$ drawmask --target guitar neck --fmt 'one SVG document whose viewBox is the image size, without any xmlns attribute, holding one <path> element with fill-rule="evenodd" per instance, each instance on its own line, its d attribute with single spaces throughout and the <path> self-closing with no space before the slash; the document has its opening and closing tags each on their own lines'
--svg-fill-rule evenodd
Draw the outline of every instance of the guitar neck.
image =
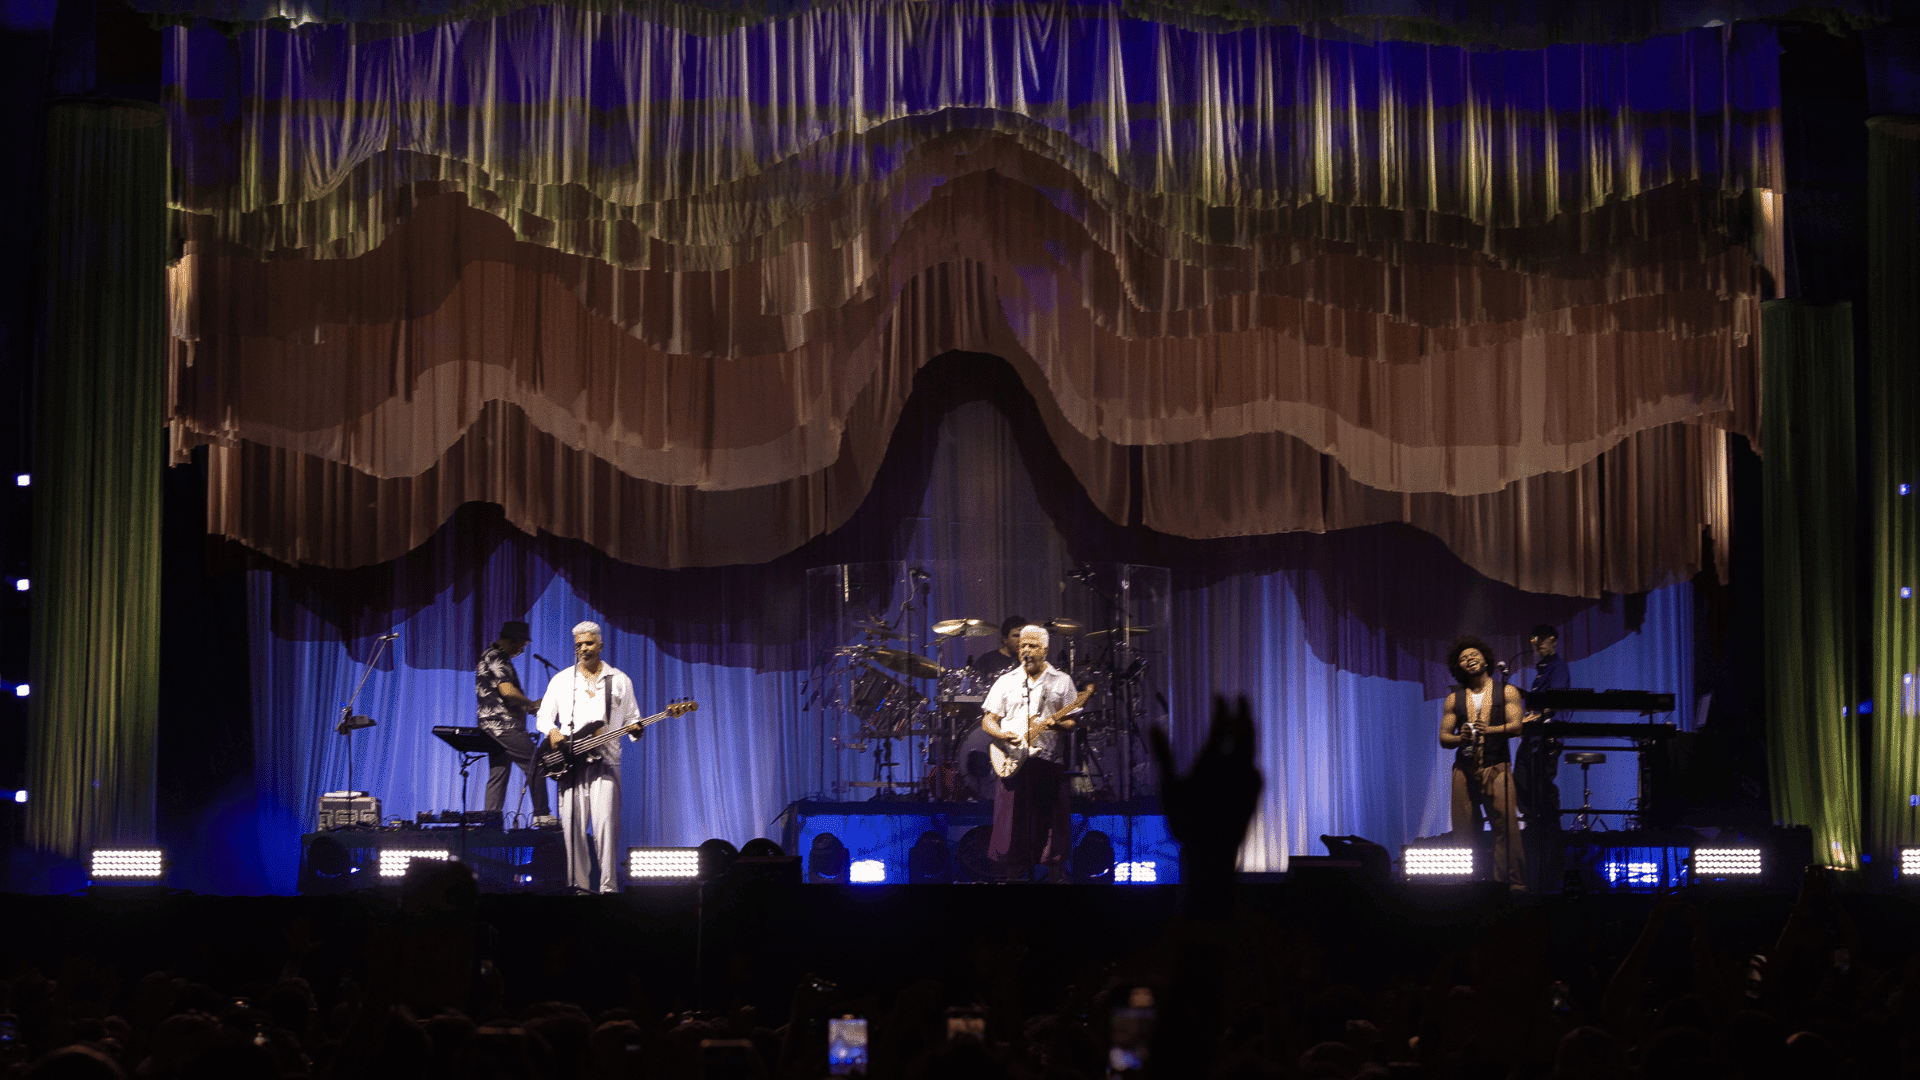
<svg viewBox="0 0 1920 1080">
<path fill-rule="evenodd" d="M 641 719 L 631 724 L 616 728 L 606 729 L 574 742 L 574 754 L 585 753 L 603 746 L 626 734 L 649 726 L 672 715 L 670 709 Z"/>
</svg>

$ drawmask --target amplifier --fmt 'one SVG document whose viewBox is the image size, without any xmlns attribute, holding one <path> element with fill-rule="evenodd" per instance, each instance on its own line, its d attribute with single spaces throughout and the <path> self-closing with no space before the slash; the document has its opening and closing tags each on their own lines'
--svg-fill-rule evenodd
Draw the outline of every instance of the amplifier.
<svg viewBox="0 0 1920 1080">
<path fill-rule="evenodd" d="M 364 792 L 327 792 L 320 797 L 317 818 L 317 831 L 327 831 L 349 827 L 378 827 L 381 823 L 380 799 Z"/>
</svg>

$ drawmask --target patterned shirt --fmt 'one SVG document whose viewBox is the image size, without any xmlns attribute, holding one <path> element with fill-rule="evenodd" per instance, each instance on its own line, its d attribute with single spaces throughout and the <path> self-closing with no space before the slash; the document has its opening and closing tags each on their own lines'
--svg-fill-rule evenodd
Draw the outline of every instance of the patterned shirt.
<svg viewBox="0 0 1920 1080">
<path fill-rule="evenodd" d="M 998 678 L 982 705 L 983 711 L 1000 717 L 998 724 L 1005 731 L 1024 735 L 1029 722 L 1036 718 L 1043 719 L 1072 703 L 1076 693 L 1071 677 L 1050 665 L 1037 678 L 1029 679 L 1023 667 L 1016 665 Z M 1057 762 L 1062 760 L 1064 747 L 1060 731 L 1050 728 L 1032 747 L 1034 757 Z"/>
<path fill-rule="evenodd" d="M 502 683 L 511 684 L 524 693 L 525 687 L 511 661 L 495 642 L 484 651 L 476 666 L 477 718 L 480 725 L 504 725 L 525 730 L 524 714 L 504 698 L 499 689 Z"/>
</svg>

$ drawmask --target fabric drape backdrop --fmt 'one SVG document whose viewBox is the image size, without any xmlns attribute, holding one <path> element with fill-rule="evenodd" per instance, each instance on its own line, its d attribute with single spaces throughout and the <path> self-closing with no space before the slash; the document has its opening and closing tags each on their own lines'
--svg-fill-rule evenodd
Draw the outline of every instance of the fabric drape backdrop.
<svg viewBox="0 0 1920 1080">
<path fill-rule="evenodd" d="M 36 848 L 72 856 L 95 846 L 142 844 L 153 841 L 159 668 L 161 475 L 166 459 L 164 384 L 167 141 L 164 113 L 151 105 L 92 101 L 55 104 L 48 113 L 42 277 L 47 293 L 44 346 L 39 371 L 33 476 L 32 623 L 29 670 L 27 842 Z"/>
<path fill-rule="evenodd" d="M 1763 372 L 1770 413 L 1764 441 L 1763 498 L 1767 734 L 1772 803 L 1778 821 L 1811 827 L 1817 856 L 1856 869 L 1862 848 L 1858 739 L 1855 723 L 1858 565 L 1853 313 L 1851 303 L 1811 306 L 1791 300 L 1763 304 Z"/>
<path fill-rule="evenodd" d="M 1872 512 L 1873 570 L 1871 616 L 1875 712 L 1871 719 L 1868 825 L 1876 850 L 1891 851 L 1920 843 L 1920 810 L 1911 801 L 1920 784 L 1920 618 L 1920 479 L 1920 322 L 1920 154 L 1920 118 L 1881 117 L 1869 122 L 1869 311 L 1873 485 L 1868 500 Z"/>
<path fill-rule="evenodd" d="M 624 755 L 626 843 L 674 845 L 779 834 L 772 820 L 793 798 L 836 795 L 834 781 L 870 777 L 870 757 L 825 746 L 833 720 L 808 701 L 802 578 L 815 561 L 896 559 L 903 565 L 961 566 L 1022 559 L 1051 587 L 1080 560 L 1107 557 L 1152 561 L 1113 526 L 1086 527 L 1082 504 L 1057 505 L 1066 469 L 992 403 L 973 399 L 926 423 L 923 434 L 898 440 L 875 488 L 894 503 L 865 509 L 832 542 L 865 533 L 858 546 L 810 549 L 766 565 L 666 572 L 621 565 L 570 539 L 524 536 L 495 512 L 470 507 L 402 561 L 362 571 L 255 570 L 250 577 L 261 849 L 273 889 L 292 890 L 301 831 L 312 827 L 315 796 L 346 785 L 345 744 L 330 724 L 380 633 L 400 631 L 395 658 L 374 674 L 357 708 L 381 723 L 355 736 L 355 783 L 382 796 L 389 817 L 461 805 L 453 754 L 429 735 L 431 725 L 472 723 L 472 661 L 504 618 L 527 617 L 536 639 L 518 667 L 532 687 L 545 685 L 533 652 L 564 662 L 572 624 L 590 618 L 606 627 L 609 660 L 631 674 L 648 704 L 691 695 L 701 710 L 658 727 Z M 1248 693 L 1261 719 L 1260 763 L 1270 779 L 1243 860 L 1250 869 L 1283 869 L 1290 854 L 1316 851 L 1320 833 L 1359 833 L 1390 844 L 1445 829 L 1445 759 L 1436 738 L 1446 644 L 1465 629 L 1487 635 L 1503 655 L 1517 654 L 1535 622 L 1560 624 L 1578 685 L 1666 688 L 1691 702 L 1692 588 L 1681 584 L 1634 603 L 1531 595 L 1474 575 L 1433 542 L 1403 528 L 1390 527 L 1205 550 L 1176 545 L 1157 554 L 1176 570 L 1172 628 L 1151 635 L 1150 687 L 1168 697 L 1170 730 L 1183 757 L 1201 742 L 1211 693 Z M 1633 797 L 1634 771 L 1627 755 L 1618 769 L 1594 774 L 1602 800 Z M 1019 598 L 1023 614 L 1045 618 L 1052 590 Z M 471 805 L 482 804 L 483 768 L 468 781 Z M 997 619 L 1001 611 L 933 612 Z"/>
<path fill-rule="evenodd" d="M 1700 27 L 1805 15 L 1802 0 L 1719 0 L 1707 10 L 1692 0 L 1613 0 L 1605 4 L 1567 4 L 1552 0 L 1486 5 L 1461 4 L 1454 0 L 1349 0 L 1223 5 L 1210 0 L 1076 0 L 1061 7 L 1113 10 L 1127 15 L 1207 31 L 1227 31 L 1262 25 L 1303 26 L 1325 36 L 1516 49 L 1564 43 L 1631 41 Z M 239 23 L 399 23 L 418 26 L 473 19 L 545 4 L 539 0 L 129 0 L 132 9 L 178 19 L 200 17 Z M 696 33 L 717 33 L 818 8 L 851 6 L 844 0 L 764 0 L 746 5 L 735 0 L 681 0 L 650 5 L 656 19 Z M 1859 25 L 1891 20 L 1899 0 L 1824 0 L 1819 10 L 1851 17 Z M 634 0 L 569 0 L 568 6 L 589 10 L 631 11 Z M 860 0 L 868 7 L 891 0 Z"/>
<path fill-rule="evenodd" d="M 464 501 L 493 501 L 520 527 L 577 537 L 625 560 L 663 567 L 766 560 L 831 530 L 860 502 L 918 367 L 951 348 L 993 351 L 1021 370 L 1061 454 L 1107 516 L 1207 537 L 1399 520 L 1433 531 L 1480 571 L 1527 588 L 1597 595 L 1684 580 L 1701 567 L 1701 530 L 1725 548 L 1723 430 L 1758 433 L 1755 324 L 1778 170 L 1777 47 L 1768 28 L 1747 24 L 1614 44 L 1497 52 L 1319 37 L 1283 26 L 1208 33 L 1071 5 L 930 3 L 818 8 L 702 36 L 684 29 L 670 5 L 531 9 L 433 27 L 183 27 L 170 31 L 167 76 L 182 257 L 172 271 L 171 413 L 176 453 L 215 444 L 210 526 L 284 560 L 350 567 L 417 547 Z M 1195 473 L 1265 475 L 1329 476 L 1323 509 L 1186 482 Z M 1541 561 L 1561 504 L 1622 506 L 1625 519 Z M 1603 495 L 1601 457 L 1616 452 L 1639 473 L 1634 488 Z M 1124 457 L 1136 445 L 1147 455 L 1136 484 Z"/>
</svg>

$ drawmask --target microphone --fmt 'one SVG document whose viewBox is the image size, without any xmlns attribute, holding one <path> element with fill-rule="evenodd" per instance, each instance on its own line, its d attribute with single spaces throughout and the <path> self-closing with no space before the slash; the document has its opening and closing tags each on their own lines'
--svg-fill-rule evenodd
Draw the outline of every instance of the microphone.
<svg viewBox="0 0 1920 1080">
<path fill-rule="evenodd" d="M 533 653 L 533 658 L 550 669 L 557 669 L 557 666 L 538 653 Z"/>
<path fill-rule="evenodd" d="M 374 639 L 377 641 L 389 641 L 396 640 L 401 634 L 397 630 Z"/>
<path fill-rule="evenodd" d="M 918 567 L 909 568 L 909 574 L 911 578 L 922 581 L 930 579 L 931 575 L 922 568 Z"/>
</svg>

